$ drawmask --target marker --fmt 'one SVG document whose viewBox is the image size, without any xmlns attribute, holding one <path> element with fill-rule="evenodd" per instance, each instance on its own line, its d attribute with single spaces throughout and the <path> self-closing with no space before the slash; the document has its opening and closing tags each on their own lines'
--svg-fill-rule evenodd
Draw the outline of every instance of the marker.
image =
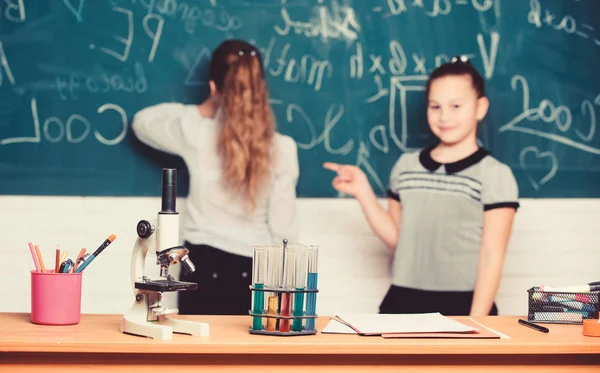
<svg viewBox="0 0 600 373">
<path fill-rule="evenodd" d="M 73 265 L 73 261 L 71 259 L 67 259 L 64 263 L 64 267 L 61 273 L 69 273 Z"/>
<path fill-rule="evenodd" d="M 83 271 L 102 251 L 116 239 L 116 235 L 113 234 L 107 238 L 93 254 L 76 268 L 75 273 L 78 273 Z"/>
<path fill-rule="evenodd" d="M 548 333 L 549 331 L 549 329 L 545 327 L 532 323 L 522 319 L 519 319 L 518 322 L 520 324 L 531 328 L 544 333 Z"/>
<path fill-rule="evenodd" d="M 563 311 L 563 308 L 567 310 L 572 310 L 590 312 L 594 312 L 595 308 L 591 305 L 576 301 L 562 298 L 557 298 L 552 295 L 548 301 L 531 301 L 530 304 L 532 308 L 536 310 L 541 311 L 555 312 L 556 308 L 559 312 Z M 554 307 L 556 307 L 562 308 L 560 309 Z"/>
</svg>

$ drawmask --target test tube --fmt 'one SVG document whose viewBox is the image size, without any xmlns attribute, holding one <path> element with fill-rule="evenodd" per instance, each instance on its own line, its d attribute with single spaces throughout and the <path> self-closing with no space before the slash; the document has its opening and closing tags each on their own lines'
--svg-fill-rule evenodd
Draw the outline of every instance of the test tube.
<svg viewBox="0 0 600 373">
<path fill-rule="evenodd" d="M 278 288 L 281 280 L 282 254 L 282 250 L 280 246 L 269 246 L 268 250 L 267 267 L 267 282 L 266 286 L 270 288 Z M 277 316 L 278 311 L 279 299 L 278 294 L 274 292 L 269 292 L 267 295 L 267 314 L 271 316 Z M 274 317 L 269 317 L 266 321 L 266 331 L 277 331 L 277 319 Z"/>
<path fill-rule="evenodd" d="M 294 275 L 296 263 L 296 250 L 290 247 L 287 247 L 284 252 L 284 266 L 282 287 L 287 290 L 293 289 L 294 281 Z M 281 292 L 281 299 L 280 316 L 291 316 L 292 302 L 293 300 L 290 292 Z M 290 332 L 290 319 L 281 319 L 280 321 L 279 328 L 280 332 Z"/>
<path fill-rule="evenodd" d="M 318 257 L 319 245 L 310 245 L 308 249 L 308 269 L 307 290 L 317 290 L 318 270 Z M 306 316 L 316 316 L 316 291 L 307 293 Z M 315 318 L 307 318 L 306 325 L 306 330 L 315 331 Z"/>
<path fill-rule="evenodd" d="M 253 285 L 254 289 L 264 289 L 267 273 L 267 256 L 268 252 L 266 247 L 262 246 L 254 247 L 253 270 Z M 253 290 L 253 305 L 252 312 L 256 314 L 262 314 L 264 307 L 264 291 L 258 290 Z M 253 316 L 252 330 L 262 330 L 262 317 Z"/>
<path fill-rule="evenodd" d="M 305 291 L 307 283 L 307 246 L 299 244 L 295 245 L 297 250 L 295 271 L 294 276 L 294 287 L 298 292 L 294 293 L 294 300 L 293 315 L 300 317 L 304 315 L 304 303 Z M 303 318 L 293 319 L 292 327 L 292 331 L 302 331 L 303 327 Z"/>
</svg>

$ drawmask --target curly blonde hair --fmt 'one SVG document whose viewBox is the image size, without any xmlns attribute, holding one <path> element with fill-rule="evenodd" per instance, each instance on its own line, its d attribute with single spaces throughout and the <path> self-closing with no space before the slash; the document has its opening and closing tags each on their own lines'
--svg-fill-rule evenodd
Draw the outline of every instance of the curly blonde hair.
<svg viewBox="0 0 600 373">
<path fill-rule="evenodd" d="M 242 196 L 250 210 L 254 209 L 260 192 L 269 182 L 272 157 L 272 144 L 275 133 L 275 121 L 268 99 L 268 93 L 265 80 L 261 55 L 257 49 L 244 41 L 236 40 L 227 40 L 220 45 L 213 52 L 209 69 L 210 80 L 214 82 L 220 94 L 220 103 L 222 111 L 221 128 L 218 138 L 217 149 L 222 159 L 225 187 Z"/>
</svg>

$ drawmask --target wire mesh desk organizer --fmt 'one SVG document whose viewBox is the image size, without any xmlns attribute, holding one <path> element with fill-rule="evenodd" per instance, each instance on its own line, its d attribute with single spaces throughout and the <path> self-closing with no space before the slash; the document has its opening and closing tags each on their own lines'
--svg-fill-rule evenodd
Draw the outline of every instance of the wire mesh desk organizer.
<svg viewBox="0 0 600 373">
<path fill-rule="evenodd" d="M 599 301 L 599 296 L 600 292 L 596 291 L 584 292 L 569 292 L 545 291 L 540 287 L 533 287 L 528 290 L 528 320 L 534 322 L 545 323 L 568 324 L 582 324 L 584 319 L 598 319 L 600 310 Z"/>
<path fill-rule="evenodd" d="M 315 321 L 317 317 L 316 311 L 318 268 L 318 257 L 319 245 L 288 244 L 287 240 L 283 240 L 283 246 L 254 246 L 252 285 L 250 287 L 252 298 L 250 314 L 252 321 L 249 327 L 250 334 L 285 336 L 312 335 L 316 333 Z"/>
</svg>

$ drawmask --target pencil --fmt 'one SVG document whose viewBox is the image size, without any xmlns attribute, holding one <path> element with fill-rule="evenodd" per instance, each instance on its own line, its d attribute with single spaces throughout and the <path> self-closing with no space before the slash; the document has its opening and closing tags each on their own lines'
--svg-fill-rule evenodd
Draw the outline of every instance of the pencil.
<svg viewBox="0 0 600 373">
<path fill-rule="evenodd" d="M 46 273 L 46 269 L 44 264 L 43 257 L 41 253 L 38 245 L 34 245 L 35 251 L 40 265 L 40 269 L 42 273 Z"/>
<path fill-rule="evenodd" d="M 28 244 L 33 261 L 36 268 L 36 272 L 38 272 L 40 271 L 40 267 L 38 258 L 35 252 L 35 249 L 32 243 L 30 241 Z"/>
<path fill-rule="evenodd" d="M 56 251 L 55 268 L 54 274 L 55 273 L 59 273 L 60 263 L 61 254 L 60 249 L 57 248 Z"/>
<path fill-rule="evenodd" d="M 62 252 L 60 259 L 61 264 L 62 262 L 66 261 L 68 254 L 66 251 L 64 252 Z"/>
<path fill-rule="evenodd" d="M 80 261 L 80 259 L 84 256 L 86 252 L 86 248 L 82 248 L 77 257 L 75 261 L 75 263 L 74 270 L 79 265 Z"/>
</svg>

